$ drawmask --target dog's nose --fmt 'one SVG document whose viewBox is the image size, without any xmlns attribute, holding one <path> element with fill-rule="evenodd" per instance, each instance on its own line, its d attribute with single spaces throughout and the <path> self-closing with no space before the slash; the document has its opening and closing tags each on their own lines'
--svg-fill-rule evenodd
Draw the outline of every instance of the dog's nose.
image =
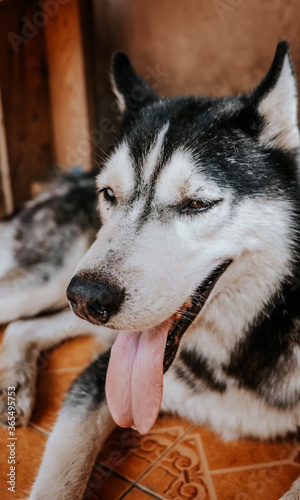
<svg viewBox="0 0 300 500">
<path fill-rule="evenodd" d="M 119 309 L 123 300 L 125 290 L 118 287 L 107 282 L 97 281 L 90 281 L 79 276 L 74 276 L 69 285 L 67 291 L 67 297 L 74 312 L 80 317 L 96 324 L 102 323 L 103 324 L 107 322 L 111 316 L 116 313 Z"/>
</svg>

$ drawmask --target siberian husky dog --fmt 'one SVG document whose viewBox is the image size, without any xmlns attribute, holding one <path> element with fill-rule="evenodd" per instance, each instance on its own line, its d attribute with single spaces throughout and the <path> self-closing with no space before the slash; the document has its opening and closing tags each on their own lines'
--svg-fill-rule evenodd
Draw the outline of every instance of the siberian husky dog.
<svg viewBox="0 0 300 500">
<path fill-rule="evenodd" d="M 68 176 L 50 190 L 25 206 L 19 214 L 2 224 L 0 254 L 1 277 L 0 292 L 0 321 L 7 322 L 66 307 L 65 288 L 72 309 L 38 318 L 12 322 L 6 330 L 1 357 L 1 419 L 7 423 L 7 389 L 16 387 L 16 416 L 21 426 L 28 422 L 34 401 L 36 365 L 39 352 L 67 338 L 86 333 L 108 333 L 114 346 L 101 354 L 72 384 L 47 444 L 44 458 L 30 496 L 30 500 L 72 500 L 82 498 L 96 456 L 115 423 L 124 427 L 134 426 L 140 433 L 148 433 L 160 410 L 174 412 L 198 423 L 206 423 L 228 440 L 244 437 L 267 439 L 298 432 L 300 425 L 300 361 L 299 150 L 300 140 L 297 122 L 297 87 L 287 42 L 280 42 L 270 69 L 253 93 L 223 98 L 187 97 L 160 99 L 135 73 L 127 57 L 119 52 L 113 59 L 113 85 L 122 115 L 121 131 L 108 157 L 97 175 Z M 299 479 L 283 498 L 289 500 L 300 499 Z"/>
</svg>

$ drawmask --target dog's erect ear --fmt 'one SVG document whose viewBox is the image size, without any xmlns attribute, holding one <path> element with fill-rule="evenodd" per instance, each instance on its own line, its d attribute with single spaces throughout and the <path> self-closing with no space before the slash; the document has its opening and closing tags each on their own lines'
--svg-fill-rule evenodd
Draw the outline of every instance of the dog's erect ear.
<svg viewBox="0 0 300 500">
<path fill-rule="evenodd" d="M 277 47 L 273 62 L 266 76 L 258 86 L 252 95 L 258 112 L 263 118 L 263 128 L 259 136 L 260 143 L 267 146 L 279 147 L 288 150 L 300 147 L 300 142 L 297 120 L 297 84 L 287 42 L 281 41 Z"/>
<path fill-rule="evenodd" d="M 139 109 L 158 100 L 157 96 L 145 81 L 140 78 L 135 72 L 126 54 L 119 52 L 112 57 L 112 82 L 113 90 L 117 98 L 120 111 L 123 113 L 126 109 L 130 111 L 134 111 Z"/>
</svg>

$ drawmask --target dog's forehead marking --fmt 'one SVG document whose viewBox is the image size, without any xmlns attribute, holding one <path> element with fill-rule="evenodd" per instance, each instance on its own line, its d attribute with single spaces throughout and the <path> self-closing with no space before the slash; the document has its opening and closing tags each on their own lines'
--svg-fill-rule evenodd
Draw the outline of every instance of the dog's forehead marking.
<svg viewBox="0 0 300 500">
<path fill-rule="evenodd" d="M 156 200 L 165 204 L 171 204 L 182 201 L 188 198 L 197 198 L 206 200 L 215 199 L 222 197 L 222 191 L 213 180 L 207 178 L 201 168 L 195 160 L 190 152 L 180 149 L 175 151 L 168 162 L 161 171 L 158 177 L 155 195 Z"/>
<path fill-rule="evenodd" d="M 97 186 L 100 190 L 104 187 L 109 187 L 114 191 L 116 195 L 122 196 L 131 196 L 134 190 L 135 180 L 135 174 L 130 153 L 128 144 L 124 141 L 122 142 L 114 153 L 106 163 L 97 178 Z"/>
<path fill-rule="evenodd" d="M 167 122 L 160 131 L 157 136 L 150 150 L 143 163 L 143 168 L 142 177 L 144 184 L 148 183 L 153 175 L 158 165 L 158 164 L 162 149 L 164 140 L 169 127 L 169 122 Z"/>
<path fill-rule="evenodd" d="M 127 142 L 122 142 L 105 164 L 97 179 L 97 187 L 101 190 L 104 186 L 111 187 L 115 192 L 115 194 L 121 196 L 122 198 L 131 196 L 138 187 L 136 183 L 142 183 L 145 187 L 151 180 L 157 167 L 163 146 L 164 139 L 170 124 L 167 122 L 156 136 L 154 141 L 147 156 L 143 159 L 141 173 L 140 177 L 136 175 L 136 166 L 129 146 Z"/>
<path fill-rule="evenodd" d="M 132 199 L 136 201 L 142 197 L 145 203 L 144 211 L 148 212 L 153 200 L 165 206 L 177 204 L 188 198 L 196 198 L 206 200 L 213 200 L 221 197 L 222 191 L 213 180 L 208 178 L 191 152 L 183 149 L 176 149 L 166 163 L 161 165 L 163 154 L 164 142 L 169 126 L 167 122 L 156 136 L 148 153 L 145 157 L 141 166 L 141 174 L 136 176 L 136 167 L 129 144 L 125 141 L 121 143 L 105 164 L 97 179 L 97 188 L 110 187 L 118 198 L 124 201 Z"/>
</svg>

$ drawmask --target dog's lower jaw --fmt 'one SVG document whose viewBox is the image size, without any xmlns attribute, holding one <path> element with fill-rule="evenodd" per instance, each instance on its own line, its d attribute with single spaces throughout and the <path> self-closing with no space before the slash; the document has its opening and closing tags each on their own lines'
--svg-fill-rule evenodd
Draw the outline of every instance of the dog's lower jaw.
<svg viewBox="0 0 300 500">
<path fill-rule="evenodd" d="M 184 333 L 201 311 L 202 310 L 216 283 L 226 270 L 232 261 L 227 259 L 223 264 L 219 265 L 206 279 L 197 289 L 195 293 L 182 305 L 180 314 L 176 314 L 171 318 L 172 322 L 172 326 L 168 334 L 164 358 L 163 365 L 164 374 L 167 371 L 173 362 L 176 356 L 180 341 Z"/>
</svg>

